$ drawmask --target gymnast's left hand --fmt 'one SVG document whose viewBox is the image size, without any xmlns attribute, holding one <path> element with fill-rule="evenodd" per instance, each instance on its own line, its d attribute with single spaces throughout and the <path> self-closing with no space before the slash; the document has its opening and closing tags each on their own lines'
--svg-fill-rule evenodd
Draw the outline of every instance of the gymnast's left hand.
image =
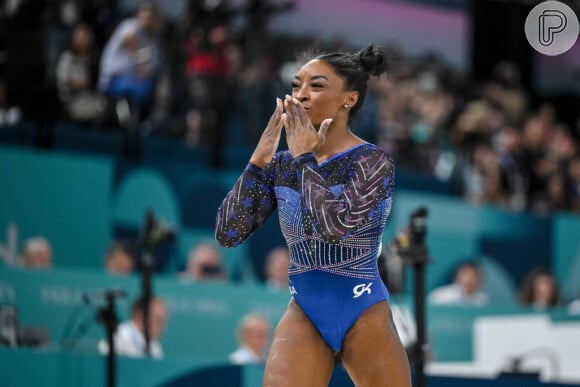
<svg viewBox="0 0 580 387">
<path fill-rule="evenodd" d="M 296 98 L 286 95 L 284 102 L 285 113 L 284 118 L 284 125 L 286 133 L 286 139 L 290 153 L 294 158 L 305 153 L 315 153 L 325 142 L 328 129 L 332 123 L 332 119 L 326 119 L 322 122 L 318 132 L 312 123 L 306 111 L 302 105 Z"/>
</svg>

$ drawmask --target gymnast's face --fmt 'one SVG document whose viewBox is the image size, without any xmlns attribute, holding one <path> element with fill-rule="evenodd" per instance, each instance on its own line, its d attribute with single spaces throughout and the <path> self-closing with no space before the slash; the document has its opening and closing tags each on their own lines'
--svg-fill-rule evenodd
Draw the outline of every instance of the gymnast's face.
<svg viewBox="0 0 580 387">
<path fill-rule="evenodd" d="M 336 119 L 338 115 L 343 115 L 348 119 L 348 109 L 343 107 L 345 104 L 354 105 L 353 98 L 358 98 L 357 91 L 346 91 L 344 81 L 335 71 L 332 65 L 322 60 L 315 60 L 310 61 L 304 65 L 296 75 L 292 83 L 292 96 L 299 100 L 304 107 L 313 125 L 318 129 L 323 120 L 330 118 Z"/>
</svg>

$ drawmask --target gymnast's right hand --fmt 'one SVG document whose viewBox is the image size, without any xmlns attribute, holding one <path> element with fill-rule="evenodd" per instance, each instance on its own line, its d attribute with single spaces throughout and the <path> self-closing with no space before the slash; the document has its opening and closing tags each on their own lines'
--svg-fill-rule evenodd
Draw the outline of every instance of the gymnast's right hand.
<svg viewBox="0 0 580 387">
<path fill-rule="evenodd" d="M 285 116 L 283 112 L 283 105 L 281 99 L 277 98 L 276 101 L 276 108 L 269 121 L 250 159 L 250 163 L 262 168 L 266 166 L 272 159 L 278 148 L 281 135 L 281 129 L 284 124 Z"/>
</svg>

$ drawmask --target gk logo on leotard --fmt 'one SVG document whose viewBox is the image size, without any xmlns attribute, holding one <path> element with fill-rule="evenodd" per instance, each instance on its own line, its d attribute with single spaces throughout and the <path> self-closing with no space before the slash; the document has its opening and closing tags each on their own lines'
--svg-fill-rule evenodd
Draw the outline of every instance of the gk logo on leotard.
<svg viewBox="0 0 580 387">
<path fill-rule="evenodd" d="M 371 286 L 374 282 L 371 282 L 367 284 L 361 284 L 357 285 L 353 288 L 353 292 L 354 294 L 353 298 L 357 298 L 361 296 L 366 293 L 371 294 Z"/>
</svg>

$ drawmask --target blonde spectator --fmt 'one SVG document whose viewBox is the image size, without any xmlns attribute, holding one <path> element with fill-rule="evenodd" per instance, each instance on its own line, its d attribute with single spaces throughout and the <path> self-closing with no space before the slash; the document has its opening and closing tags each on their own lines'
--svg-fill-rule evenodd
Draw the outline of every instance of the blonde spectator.
<svg viewBox="0 0 580 387">
<path fill-rule="evenodd" d="M 48 269 L 52 268 L 53 262 L 53 253 L 51 244 L 45 237 L 37 236 L 38 237 L 33 237 L 26 240 L 21 257 L 22 267 L 38 269 Z"/>
<path fill-rule="evenodd" d="M 247 314 L 240 320 L 238 331 L 238 337 L 239 347 L 233 352 L 229 356 L 230 361 L 234 364 L 264 364 L 270 333 L 270 324 L 266 318 L 257 314 Z"/>
</svg>

